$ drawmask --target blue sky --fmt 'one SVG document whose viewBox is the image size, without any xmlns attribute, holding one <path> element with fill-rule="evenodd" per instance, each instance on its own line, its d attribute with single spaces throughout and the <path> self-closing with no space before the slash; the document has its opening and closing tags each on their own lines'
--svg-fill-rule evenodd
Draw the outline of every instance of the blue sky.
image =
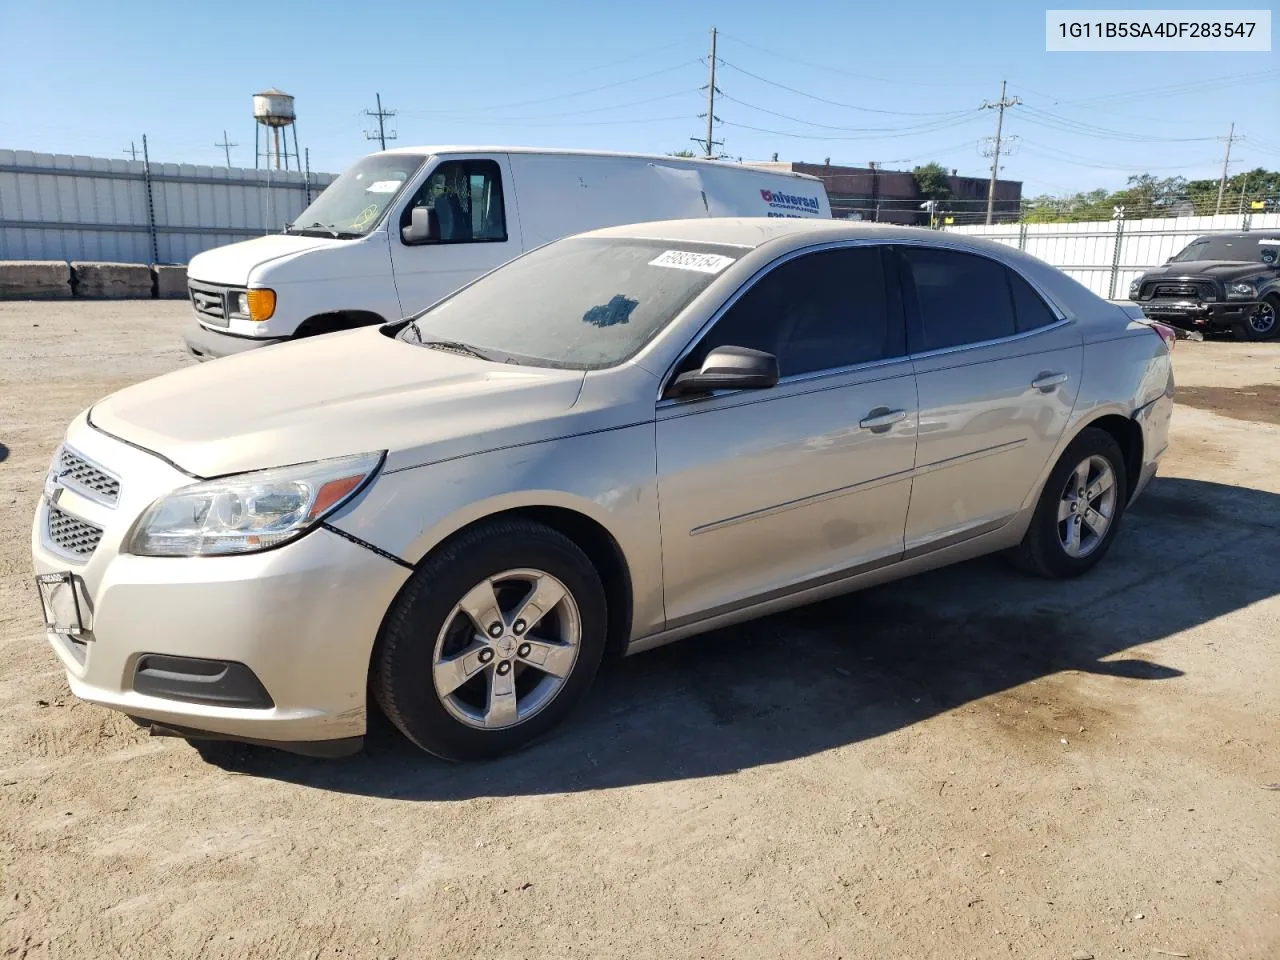
<svg viewBox="0 0 1280 960">
<path fill-rule="evenodd" d="M 898 3 L 647 0 L 643 2 L 406 2 L 152 3 L 31 0 L 0 0 L 0 148 L 115 156 L 146 131 L 154 160 L 224 163 L 217 141 L 228 130 L 235 164 L 253 164 L 252 93 L 273 85 L 295 95 L 300 143 L 311 150 L 312 169 L 338 171 L 375 146 L 364 137 L 376 90 L 399 115 L 390 122 L 401 146 L 422 143 L 503 143 L 663 152 L 690 147 L 690 137 L 703 135 L 708 31 L 713 24 L 721 30 L 717 135 L 729 156 L 862 164 L 871 159 L 906 168 L 933 158 L 966 174 L 985 176 L 990 168 L 977 143 L 994 132 L 994 111 L 976 109 L 983 100 L 997 100 L 1002 77 L 1025 104 L 1006 112 L 1005 133 L 1021 137 L 1001 174 L 1024 182 L 1027 195 L 1123 184 L 1129 172 L 1216 177 L 1229 122 L 1247 138 L 1233 147 L 1233 169 L 1280 168 L 1280 53 L 1046 53 L 1043 4 L 1009 1 Z M 1165 0 L 1158 8 L 1214 6 Z"/>
</svg>

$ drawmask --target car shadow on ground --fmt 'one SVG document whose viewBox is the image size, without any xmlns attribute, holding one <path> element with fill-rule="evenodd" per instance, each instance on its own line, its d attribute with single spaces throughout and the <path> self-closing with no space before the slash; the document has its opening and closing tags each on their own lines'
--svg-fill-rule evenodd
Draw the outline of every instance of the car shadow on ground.
<svg viewBox="0 0 1280 960">
<path fill-rule="evenodd" d="M 198 746 L 207 761 L 240 773 L 354 794 L 411 800 L 439 800 L 590 790 L 718 775 L 795 758 L 882 735 L 983 698 L 1067 670 L 1145 681 L 1175 681 L 1181 671 L 1123 652 L 1224 615 L 1280 592 L 1271 565 L 1250 562 L 1258 556 L 1274 556 L 1280 544 L 1280 494 L 1186 479 L 1158 479 L 1127 514 L 1114 550 L 1093 573 L 1076 581 L 1053 582 L 1027 577 L 994 558 L 985 558 L 694 638 L 605 666 L 585 704 L 547 738 L 519 754 L 481 764 L 447 764 L 418 752 L 379 716 L 372 719 L 364 753 L 344 760 L 314 760 L 256 747 L 215 742 Z"/>
</svg>

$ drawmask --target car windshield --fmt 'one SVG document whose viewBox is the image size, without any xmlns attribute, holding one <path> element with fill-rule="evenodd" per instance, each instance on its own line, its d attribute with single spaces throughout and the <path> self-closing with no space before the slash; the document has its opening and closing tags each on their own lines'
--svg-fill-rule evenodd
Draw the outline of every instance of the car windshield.
<svg viewBox="0 0 1280 960">
<path fill-rule="evenodd" d="M 1171 262 L 1204 261 L 1222 261 L 1275 263 L 1277 250 L 1280 246 L 1280 238 L 1265 236 L 1260 238 L 1255 234 L 1203 237 L 1194 241 L 1175 256 Z"/>
<path fill-rule="evenodd" d="M 337 178 L 294 221 L 287 230 L 289 234 L 357 238 L 368 234 L 379 222 L 387 208 L 401 192 L 426 158 L 421 155 L 379 154 L 364 158 Z"/>
<path fill-rule="evenodd" d="M 592 369 L 616 365 L 636 353 L 744 252 L 741 248 L 636 239 L 570 238 L 551 243 L 513 261 L 425 311 L 398 333 L 402 341 L 531 365 Z"/>
</svg>

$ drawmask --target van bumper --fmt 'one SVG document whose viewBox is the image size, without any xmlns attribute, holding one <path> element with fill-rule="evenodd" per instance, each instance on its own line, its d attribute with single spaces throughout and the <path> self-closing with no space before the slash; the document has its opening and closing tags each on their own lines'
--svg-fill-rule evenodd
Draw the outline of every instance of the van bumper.
<svg viewBox="0 0 1280 960">
<path fill-rule="evenodd" d="M 210 329 L 193 319 L 184 330 L 183 335 L 188 352 L 198 360 L 203 361 L 245 352 L 261 347 L 286 341 L 290 338 L 260 338 L 239 336 Z"/>
</svg>

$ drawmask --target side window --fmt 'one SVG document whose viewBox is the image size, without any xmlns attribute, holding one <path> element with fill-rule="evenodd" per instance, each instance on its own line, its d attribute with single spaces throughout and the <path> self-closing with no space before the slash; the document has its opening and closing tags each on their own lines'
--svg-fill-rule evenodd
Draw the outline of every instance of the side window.
<svg viewBox="0 0 1280 960">
<path fill-rule="evenodd" d="M 956 251 L 924 247 L 904 246 L 899 248 L 908 277 L 914 285 L 918 315 L 911 346 L 912 352 L 923 352 L 1012 336 L 1017 330 L 1007 272 L 1003 265 L 983 257 Z"/>
<path fill-rule="evenodd" d="M 1057 322 L 1058 318 L 1041 297 L 1030 285 L 1027 281 L 1011 269 L 1007 273 L 1013 296 L 1017 331 L 1023 333 Z"/>
<path fill-rule="evenodd" d="M 780 376 L 786 377 L 878 360 L 903 354 L 904 346 L 899 322 L 891 319 L 880 248 L 868 246 L 818 252 L 797 257 L 777 267 L 756 282 L 717 323 L 685 361 L 678 372 L 699 367 L 708 352 L 718 346 L 733 345 L 766 351 L 777 356 Z"/>
<path fill-rule="evenodd" d="M 431 238 L 426 243 L 504 242 L 507 236 L 501 176 L 498 164 L 491 160 L 460 160 L 441 163 L 419 189 L 401 216 L 401 228 L 409 225 L 414 207 L 430 210 Z"/>
</svg>

